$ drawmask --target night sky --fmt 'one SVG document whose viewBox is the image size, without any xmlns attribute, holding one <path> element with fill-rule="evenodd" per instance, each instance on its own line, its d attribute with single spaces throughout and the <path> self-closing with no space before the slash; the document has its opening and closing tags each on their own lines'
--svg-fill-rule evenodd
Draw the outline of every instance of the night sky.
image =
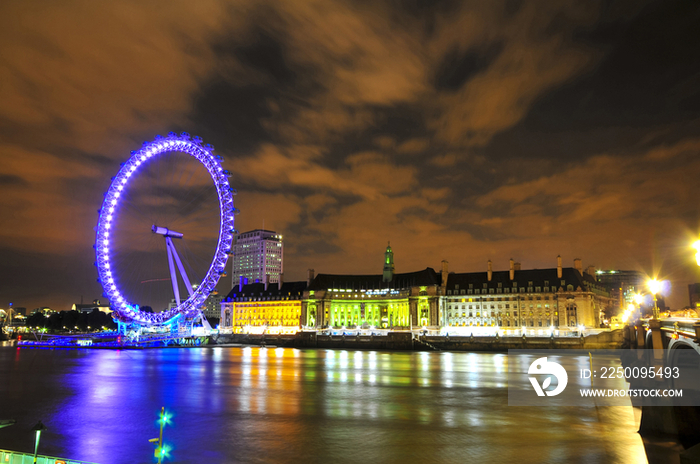
<svg viewBox="0 0 700 464">
<path fill-rule="evenodd" d="M 700 280 L 691 245 L 700 230 L 698 184 L 700 173 L 700 8 L 696 2 L 474 1 L 470 2 L 397 1 L 219 2 L 202 0 L 174 2 L 8 1 L 0 3 L 0 305 L 69 309 L 71 304 L 100 297 L 92 245 L 103 192 L 129 153 L 157 134 L 186 131 L 216 146 L 237 190 L 238 230 L 266 227 L 285 235 L 285 281 L 305 279 L 307 267 L 323 273 L 381 273 L 384 248 L 390 239 L 398 273 L 438 267 L 444 258 L 455 272 L 485 271 L 488 258 L 497 270 L 506 270 L 511 257 L 527 268 L 552 268 L 559 253 L 568 267 L 575 257 L 603 269 L 637 269 L 671 282 L 669 304 L 676 309 L 688 305 L 687 284 Z"/>
</svg>

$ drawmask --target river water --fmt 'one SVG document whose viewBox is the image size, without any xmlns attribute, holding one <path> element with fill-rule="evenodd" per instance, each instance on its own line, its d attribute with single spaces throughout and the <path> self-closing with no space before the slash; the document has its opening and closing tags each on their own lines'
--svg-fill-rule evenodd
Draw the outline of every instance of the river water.
<svg viewBox="0 0 700 464">
<path fill-rule="evenodd" d="M 173 417 L 164 431 L 164 441 L 172 447 L 167 463 L 300 463 L 304 462 L 449 463 L 646 463 L 644 447 L 636 432 L 638 424 L 632 407 L 583 408 L 567 407 L 538 408 L 508 406 L 506 375 L 508 358 L 504 353 L 450 353 L 353 351 L 244 347 L 175 348 L 138 350 L 69 350 L 0 347 L 0 419 L 17 419 L 17 425 L 0 429 L 0 448 L 33 451 L 33 427 L 40 419 L 49 428 L 41 436 L 40 453 L 100 463 L 155 463 L 150 439 L 158 436 L 157 418 L 162 405 Z"/>
</svg>

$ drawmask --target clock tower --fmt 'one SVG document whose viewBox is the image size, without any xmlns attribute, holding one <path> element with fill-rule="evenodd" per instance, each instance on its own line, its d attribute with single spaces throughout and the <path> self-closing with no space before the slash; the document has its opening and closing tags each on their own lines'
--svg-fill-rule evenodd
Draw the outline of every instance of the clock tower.
<svg viewBox="0 0 700 464">
<path fill-rule="evenodd" d="M 393 252 L 390 246 L 390 243 L 388 243 L 385 253 L 385 256 L 383 272 L 383 282 L 387 283 L 393 281 L 394 269 Z"/>
</svg>

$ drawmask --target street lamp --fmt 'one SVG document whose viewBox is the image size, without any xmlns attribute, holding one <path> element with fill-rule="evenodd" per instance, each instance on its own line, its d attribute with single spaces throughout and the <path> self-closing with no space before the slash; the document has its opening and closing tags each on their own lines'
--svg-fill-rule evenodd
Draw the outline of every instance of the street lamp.
<svg viewBox="0 0 700 464">
<path fill-rule="evenodd" d="M 657 292 L 658 294 L 662 283 L 655 279 L 651 279 L 647 281 L 647 285 L 649 289 L 653 296 L 654 302 L 653 315 L 653 319 L 659 319 L 659 309 L 657 305 Z"/>
<path fill-rule="evenodd" d="M 37 462 L 38 447 L 39 445 L 41 433 L 44 430 L 46 430 L 46 428 L 40 420 L 32 429 L 35 433 L 35 450 L 33 459 L 33 463 L 36 464 Z"/>
<path fill-rule="evenodd" d="M 700 239 L 693 244 L 693 246 L 696 250 L 696 256 L 695 254 L 697 264 L 700 266 Z"/>
</svg>

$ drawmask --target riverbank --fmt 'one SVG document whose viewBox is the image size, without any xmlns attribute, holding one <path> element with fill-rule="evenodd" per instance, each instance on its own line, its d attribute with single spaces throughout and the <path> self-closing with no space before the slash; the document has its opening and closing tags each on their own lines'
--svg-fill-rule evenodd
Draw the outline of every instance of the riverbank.
<svg viewBox="0 0 700 464">
<path fill-rule="evenodd" d="M 409 332 L 391 332 L 380 335 L 330 335 L 313 332 L 301 332 L 291 335 L 231 334 L 220 334 L 213 343 L 217 344 L 272 345 L 284 347 L 338 349 L 398 350 L 417 351 L 467 351 L 504 352 L 510 349 L 618 349 L 624 347 L 626 342 L 624 331 L 616 330 L 582 337 L 509 337 L 487 336 L 416 336 Z"/>
</svg>

